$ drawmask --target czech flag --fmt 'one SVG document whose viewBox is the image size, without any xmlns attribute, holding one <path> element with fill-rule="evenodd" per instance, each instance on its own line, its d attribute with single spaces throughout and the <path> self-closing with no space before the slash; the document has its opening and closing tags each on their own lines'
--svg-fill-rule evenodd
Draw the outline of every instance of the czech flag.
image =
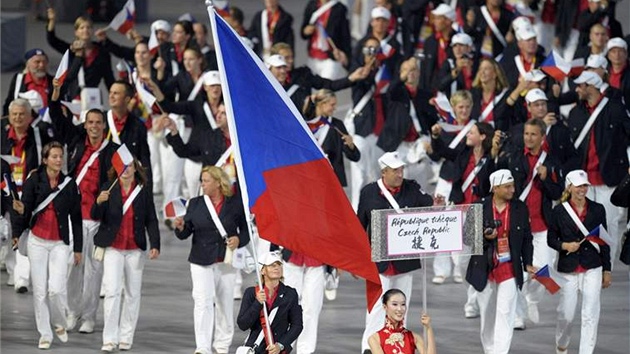
<svg viewBox="0 0 630 354">
<path fill-rule="evenodd" d="M 186 215 L 186 201 L 184 198 L 178 197 L 165 205 L 164 210 L 164 217 L 168 219 L 172 219 Z"/>
<path fill-rule="evenodd" d="M 571 69 L 571 63 L 568 63 L 567 61 L 554 51 L 552 51 L 542 63 L 540 69 L 544 72 L 549 76 L 555 79 L 557 82 L 561 82 L 568 76 Z"/>
<path fill-rule="evenodd" d="M 135 19 L 136 15 L 135 6 L 134 0 L 128 0 L 124 6 L 112 20 L 108 26 L 108 27 L 117 31 L 123 34 L 125 34 L 134 27 Z"/>
<path fill-rule="evenodd" d="M 368 237 L 358 220 L 328 160 L 317 144 L 300 113 L 284 90 L 256 54 L 242 41 L 240 37 L 215 11 L 212 7 L 208 7 L 212 28 L 232 144 L 239 173 L 239 183 L 246 211 L 254 214 L 260 236 L 264 239 L 366 279 L 368 308 L 372 308 L 381 295 L 381 286 L 376 266 L 371 260 L 371 252 Z"/>
<path fill-rule="evenodd" d="M 329 46 L 328 39 L 329 37 L 324 27 L 320 22 L 316 22 L 315 26 L 316 26 L 317 35 L 316 36 L 315 47 L 319 50 L 326 52 L 330 49 Z"/>
<path fill-rule="evenodd" d="M 585 67 L 585 59 L 583 58 L 577 58 L 572 61 L 570 70 L 568 75 L 571 77 L 576 77 L 578 76 L 584 71 Z"/>
<path fill-rule="evenodd" d="M 158 52 L 159 48 L 159 40 L 158 42 L 156 31 L 151 31 L 151 33 L 148 42 L 148 50 L 150 51 L 151 55 L 151 56 L 155 56 Z"/>
<path fill-rule="evenodd" d="M 381 42 L 380 46 L 377 52 L 376 53 L 376 58 L 381 61 L 389 58 L 394 55 L 395 51 L 395 50 L 391 45 L 384 41 L 382 42 Z"/>
<path fill-rule="evenodd" d="M 213 3 L 215 8 L 217 12 L 221 17 L 225 18 L 230 16 L 230 9 L 228 0 L 214 0 Z"/>
<path fill-rule="evenodd" d="M 608 233 L 604 226 L 601 224 L 589 232 L 585 239 L 594 244 L 600 245 L 606 245 L 611 246 L 617 243 L 615 241 Z"/>
<path fill-rule="evenodd" d="M 14 182 L 10 173 L 3 173 L 2 175 L 2 179 L 1 183 L 2 191 L 5 195 L 10 196 L 14 198 L 18 198 L 17 188 Z"/>
<path fill-rule="evenodd" d="M 60 87 L 64 82 L 66 78 L 68 72 L 69 62 L 69 48 L 64 54 L 58 67 L 54 78 L 58 80 Z"/>
<path fill-rule="evenodd" d="M 438 91 L 433 101 L 435 107 L 437 111 L 440 116 L 446 123 L 451 124 L 455 124 L 455 118 L 452 107 L 448 98 L 443 92 Z"/>
<path fill-rule="evenodd" d="M 548 265 L 546 265 L 538 270 L 532 278 L 536 280 L 544 286 L 551 295 L 556 294 L 566 282 L 560 277 L 556 275 L 558 274 L 553 274 L 553 271 L 549 269 Z"/>
<path fill-rule="evenodd" d="M 158 106 L 156 97 L 146 89 L 144 85 L 138 77 L 135 83 L 136 90 L 137 94 L 149 112 L 153 114 L 157 114 L 161 112 L 161 108 Z"/>
<path fill-rule="evenodd" d="M 118 176 L 122 175 L 126 168 L 133 163 L 133 159 L 134 159 L 132 155 L 126 146 L 126 144 L 122 144 L 112 156 L 112 165 L 116 171 Z"/>
</svg>

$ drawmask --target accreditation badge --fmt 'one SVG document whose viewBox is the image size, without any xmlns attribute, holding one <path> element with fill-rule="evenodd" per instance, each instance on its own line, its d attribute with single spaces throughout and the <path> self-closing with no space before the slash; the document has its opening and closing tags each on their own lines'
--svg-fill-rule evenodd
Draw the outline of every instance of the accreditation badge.
<svg viewBox="0 0 630 354">
<path fill-rule="evenodd" d="M 511 259 L 509 244 L 509 240 L 506 232 L 502 237 L 498 237 L 497 240 L 497 256 L 499 263 L 511 262 Z"/>
</svg>

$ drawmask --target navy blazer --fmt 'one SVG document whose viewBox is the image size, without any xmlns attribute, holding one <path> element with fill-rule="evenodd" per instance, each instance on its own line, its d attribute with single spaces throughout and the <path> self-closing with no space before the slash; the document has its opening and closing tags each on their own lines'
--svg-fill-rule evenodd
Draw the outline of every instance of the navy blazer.
<svg viewBox="0 0 630 354">
<path fill-rule="evenodd" d="M 280 6 L 278 6 L 278 11 L 280 11 L 280 15 L 275 27 L 272 37 L 271 45 L 282 42 L 287 43 L 295 52 L 294 41 L 294 34 L 292 26 L 293 22 L 293 17 Z M 264 48 L 263 47 L 261 23 L 262 23 L 261 17 L 264 10 L 261 10 L 256 13 L 253 18 L 247 34 L 247 37 L 251 39 L 254 44 L 253 51 L 262 57 Z"/>
<path fill-rule="evenodd" d="M 629 164 L 625 148 L 628 144 L 628 138 L 630 135 L 630 118 L 626 109 L 621 100 L 617 99 L 611 98 L 599 115 L 592 127 L 589 133 L 577 149 L 582 164 L 586 163 L 587 156 L 590 137 L 592 132 L 594 132 L 597 154 L 599 159 L 599 167 L 602 178 L 607 186 L 616 186 L 623 178 L 627 172 Z M 583 100 L 570 111 L 568 123 L 574 142 L 587 122 L 590 114 Z"/>
<path fill-rule="evenodd" d="M 582 233 L 567 212 L 561 203 L 553 209 L 553 217 L 549 227 L 547 238 L 547 242 L 549 246 L 559 252 L 559 256 L 557 264 L 557 268 L 559 272 L 568 273 L 574 272 L 578 265 L 588 269 L 596 268 L 602 266 L 605 271 L 611 271 L 610 248 L 608 245 L 599 245 L 600 251 L 598 252 L 591 242 L 582 242 L 578 251 L 569 254 L 561 248 L 563 242 L 580 242 L 584 237 Z M 587 210 L 586 217 L 583 223 L 586 229 L 590 231 L 600 225 L 607 227 L 606 220 L 606 213 L 604 207 L 600 204 L 586 198 L 586 204 Z M 610 235 L 616 238 L 617 235 Z"/>
<path fill-rule="evenodd" d="M 626 208 L 630 206 L 630 175 L 629 173 L 616 188 L 611 196 L 611 203 L 616 206 Z M 622 249 L 620 256 L 620 260 L 626 265 L 630 265 L 630 237 L 628 237 L 630 234 L 627 229 L 624 235 Z"/>
<path fill-rule="evenodd" d="M 345 171 L 343 155 L 345 155 L 348 160 L 355 162 L 359 160 L 361 156 L 359 149 L 356 146 L 352 149 L 346 145 L 340 135 L 336 130 L 337 128 L 344 134 L 348 134 L 347 130 L 342 120 L 335 118 L 331 118 L 331 126 L 323 142 L 321 147 L 331 164 L 336 175 L 343 187 L 347 186 L 347 181 Z"/>
<path fill-rule="evenodd" d="M 69 230 L 72 226 L 74 252 L 81 253 L 83 237 L 81 211 L 81 201 L 79 192 L 75 181 L 71 180 L 51 202 L 54 208 L 59 229 L 59 234 L 66 245 L 70 245 L 69 238 Z M 34 227 L 39 216 L 45 209 L 35 214 L 33 214 L 35 208 L 52 193 L 60 187 L 52 189 L 44 165 L 42 165 L 27 179 L 24 185 L 21 200 L 24 205 L 24 212 L 21 216 L 14 211 L 12 213 L 12 227 L 13 237 L 20 237 L 24 230 Z M 66 176 L 61 172 L 58 178 L 58 185 L 62 184 Z M 71 220 L 71 224 L 69 224 L 69 216 Z"/>
<path fill-rule="evenodd" d="M 303 328 L 302 315 L 302 310 L 298 300 L 298 295 L 295 289 L 284 284 L 280 283 L 277 289 L 277 295 L 271 307 L 266 309 L 270 312 L 275 308 L 279 308 L 270 326 L 272 331 L 275 342 L 280 343 L 284 346 L 286 353 L 290 353 L 293 349 L 291 345 L 297 339 Z M 257 287 L 250 287 L 245 290 L 237 319 L 237 323 L 239 328 L 244 331 L 251 330 L 245 345 L 252 347 L 262 329 L 260 319 L 260 314 L 263 307 L 261 303 L 256 300 L 256 291 Z M 255 353 L 266 353 L 266 346 L 263 338 L 261 344 L 255 348 Z"/>
<path fill-rule="evenodd" d="M 154 248 L 160 250 L 160 236 L 157 217 L 151 189 L 144 186 L 141 191 L 132 203 L 134 215 L 134 237 L 136 245 L 142 250 L 146 250 L 147 246 L 145 229 L 150 241 L 150 249 Z M 109 200 L 100 204 L 95 203 L 92 207 L 91 214 L 92 218 L 101 222 L 97 233 L 94 238 L 94 245 L 101 247 L 110 247 L 114 241 L 120 228 L 123 216 L 122 212 L 123 206 L 120 183 L 116 182 L 114 186 L 111 190 Z M 101 188 L 101 192 L 109 189 L 111 182 L 107 182 Z"/>
<path fill-rule="evenodd" d="M 175 235 L 180 239 L 184 240 L 192 235 L 192 245 L 188 260 L 191 263 L 201 265 L 209 265 L 224 260 L 226 249 L 226 245 L 206 206 L 203 196 L 199 196 L 194 198 L 190 199 L 184 219 L 184 227 L 182 231 L 175 229 Z M 235 236 L 239 236 L 239 248 L 246 246 L 249 241 L 249 237 L 246 220 L 241 199 L 237 196 L 225 197 L 224 203 L 218 215 L 221 222 L 227 233 L 228 237 Z"/>
<path fill-rule="evenodd" d="M 37 150 L 37 144 L 35 136 L 35 130 L 29 125 L 24 149 L 25 151 L 25 163 L 26 163 L 24 179 L 24 184 L 29 172 L 38 168 L 40 164 L 39 162 L 40 157 Z M 2 129 L 0 129 L 0 150 L 2 155 L 12 155 L 12 149 L 16 142 L 8 137 L 9 131 L 11 127 L 8 119 L 2 119 L 0 122 Z M 42 149 L 49 142 L 54 140 L 54 131 L 51 125 L 41 120 L 37 125 L 39 131 L 39 135 L 41 139 L 41 145 Z"/>
<path fill-rule="evenodd" d="M 376 181 L 363 187 L 361 191 L 357 214 L 360 222 L 367 232 L 368 237 L 371 243 L 371 214 L 372 210 L 392 209 L 391 205 L 382 194 Z M 393 196 L 401 208 L 411 208 L 433 206 L 433 200 L 431 196 L 423 191 L 418 183 L 414 180 L 404 179 L 399 193 Z M 395 261 L 391 262 L 394 268 L 400 273 L 404 273 L 421 268 L 420 260 L 403 260 L 401 261 Z M 387 268 L 390 262 L 378 262 L 376 264 L 380 273 L 383 273 Z"/>
<path fill-rule="evenodd" d="M 510 230 L 508 236 L 509 240 L 510 254 L 513 267 L 513 271 L 517 286 L 520 290 L 523 284 L 523 274 L 524 270 L 527 265 L 532 265 L 533 255 L 533 251 L 532 236 L 530 226 L 528 207 L 515 196 L 510 202 Z M 489 275 L 494 266 L 495 250 L 498 239 L 489 240 L 483 237 L 483 247 L 484 251 L 483 255 L 472 255 L 467 269 L 466 280 L 478 291 L 483 291 L 487 284 Z M 485 225 L 491 225 L 494 217 L 493 212 L 493 199 L 490 195 L 482 201 L 483 205 L 483 223 L 485 229 Z"/>
</svg>

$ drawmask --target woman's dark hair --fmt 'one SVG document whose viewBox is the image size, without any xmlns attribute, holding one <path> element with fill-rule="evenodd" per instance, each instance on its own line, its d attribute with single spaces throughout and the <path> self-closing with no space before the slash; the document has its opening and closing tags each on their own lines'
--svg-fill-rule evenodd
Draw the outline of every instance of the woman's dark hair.
<svg viewBox="0 0 630 354">
<path fill-rule="evenodd" d="M 48 143 L 42 148 L 41 155 L 41 157 L 42 161 L 50 156 L 50 152 L 53 148 L 57 148 L 61 149 L 63 154 L 64 147 L 60 142 L 56 141 L 52 141 Z"/>
<path fill-rule="evenodd" d="M 207 64 L 207 62 L 205 56 L 201 51 L 198 46 L 189 46 L 184 50 L 193 52 L 198 59 L 201 59 L 201 63 L 200 68 L 202 72 L 202 73 L 206 70 Z"/>
<path fill-rule="evenodd" d="M 400 294 L 406 299 L 406 296 L 402 290 L 395 288 L 394 288 L 385 292 L 382 297 L 382 302 L 385 306 L 390 299 L 392 297 L 395 295 Z"/>
<path fill-rule="evenodd" d="M 139 184 L 146 185 L 148 180 L 147 175 L 145 169 L 138 160 L 134 158 L 133 162 L 135 170 L 135 176 L 136 180 Z M 112 167 L 108 170 L 107 174 L 109 181 L 113 183 L 116 178 L 119 177 L 116 170 Z"/>
<path fill-rule="evenodd" d="M 244 21 L 244 16 L 243 11 L 239 8 L 235 6 L 230 6 L 230 17 L 231 17 L 238 23 L 242 25 Z"/>
<path fill-rule="evenodd" d="M 476 125 L 478 130 L 479 130 L 480 135 L 485 135 L 485 139 L 482 142 L 482 147 L 484 154 L 485 154 L 489 153 L 492 147 L 492 138 L 494 134 L 494 128 L 489 124 L 485 122 L 478 122 L 474 124 Z"/>
<path fill-rule="evenodd" d="M 192 22 L 185 20 L 179 20 L 181 21 L 177 21 L 174 26 L 177 25 L 178 25 L 182 26 L 183 30 L 184 30 L 185 34 L 192 36 L 194 35 L 194 32 Z"/>
</svg>

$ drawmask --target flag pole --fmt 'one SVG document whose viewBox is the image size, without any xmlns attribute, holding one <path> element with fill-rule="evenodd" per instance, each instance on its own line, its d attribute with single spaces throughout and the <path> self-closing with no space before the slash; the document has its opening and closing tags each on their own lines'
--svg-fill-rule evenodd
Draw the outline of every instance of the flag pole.
<svg viewBox="0 0 630 354">
<path fill-rule="evenodd" d="M 234 147 L 234 159 L 237 170 L 244 171 L 241 157 L 239 143 L 234 118 L 234 113 L 232 107 L 232 101 L 229 92 L 229 84 L 225 75 L 225 69 L 222 52 L 221 44 L 218 38 L 214 6 L 212 0 L 205 0 L 205 3 L 210 21 L 215 49 L 217 53 L 217 63 L 219 67 L 220 76 L 222 85 L 221 85 L 226 108 L 227 121 L 231 140 Z M 254 216 L 249 207 L 249 199 L 247 191 L 247 185 L 244 178 L 239 183 L 245 215 L 248 221 L 248 232 L 250 236 L 250 242 L 255 242 L 253 231 L 253 220 Z M 265 321 L 267 333 L 272 342 L 268 344 L 273 346 L 273 335 L 271 330 L 266 302 L 263 302 L 263 313 Z M 260 289 L 263 289 L 261 276 L 257 258 L 257 250 L 253 247 L 253 254 L 256 265 L 257 282 Z"/>
<path fill-rule="evenodd" d="M 422 266 L 422 308 L 423 314 L 427 314 L 427 272 L 426 259 L 424 256 L 421 258 Z M 426 346 L 428 342 L 427 341 L 427 332 L 426 328 L 422 325 L 423 333 L 423 340 L 424 346 Z"/>
</svg>

